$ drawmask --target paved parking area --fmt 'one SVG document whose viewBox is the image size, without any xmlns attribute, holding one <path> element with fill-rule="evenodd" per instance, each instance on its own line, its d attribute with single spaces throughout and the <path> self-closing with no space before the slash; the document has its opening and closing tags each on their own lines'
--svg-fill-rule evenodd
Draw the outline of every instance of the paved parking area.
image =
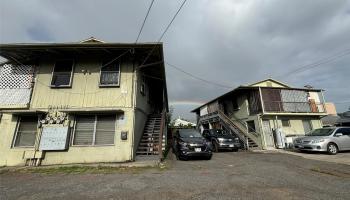
<svg viewBox="0 0 350 200">
<path fill-rule="evenodd" d="M 152 169 L 141 170 L 136 173 L 88 174 L 57 174 L 17 173 L 6 173 L 0 174 L 0 199 L 122 199 L 231 199 L 349 199 L 350 193 L 350 166 L 342 164 L 306 159 L 295 155 L 275 153 L 241 152 L 222 152 L 214 154 L 212 160 L 208 161 L 197 160 L 187 161 L 168 160 L 170 168 L 166 170 Z"/>
<path fill-rule="evenodd" d="M 350 165 L 350 151 L 342 152 L 339 153 L 335 155 L 330 155 L 325 153 L 313 152 L 300 152 L 296 150 L 287 150 L 277 149 L 275 150 L 262 151 L 260 152 L 267 153 L 284 153 L 299 156 L 303 157 L 303 158 L 315 160 L 330 162 Z"/>
</svg>

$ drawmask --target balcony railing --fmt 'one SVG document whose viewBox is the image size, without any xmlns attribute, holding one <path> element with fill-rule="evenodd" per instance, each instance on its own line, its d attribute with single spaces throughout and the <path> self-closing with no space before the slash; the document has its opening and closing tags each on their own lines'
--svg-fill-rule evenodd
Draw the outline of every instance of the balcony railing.
<svg viewBox="0 0 350 200">
<path fill-rule="evenodd" d="M 325 111 L 324 105 L 323 103 L 303 102 L 290 102 L 270 101 L 266 101 L 265 100 L 264 105 L 265 112 L 269 112 L 286 113 L 324 113 Z"/>
</svg>

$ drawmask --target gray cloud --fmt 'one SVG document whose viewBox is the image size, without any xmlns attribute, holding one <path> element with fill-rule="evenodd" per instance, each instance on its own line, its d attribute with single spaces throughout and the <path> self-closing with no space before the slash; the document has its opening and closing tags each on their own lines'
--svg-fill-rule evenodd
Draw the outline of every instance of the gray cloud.
<svg viewBox="0 0 350 200">
<path fill-rule="evenodd" d="M 168 62 L 176 65 L 189 72 L 215 82 L 234 87 L 270 77 L 277 77 L 299 67 L 329 56 L 350 48 L 350 2 L 345 0 L 330 1 L 326 0 L 299 0 L 287 1 L 273 0 L 269 1 L 225 0 L 213 1 L 207 0 L 199 1 L 189 0 L 164 38 L 164 48 L 165 58 Z M 135 40 L 150 1 L 118 1 L 110 0 L 100 1 L 84 0 L 62 1 L 37 1 L 3 0 L 0 4 L 0 43 L 21 42 L 68 42 L 77 41 L 93 36 L 109 42 L 131 42 Z M 309 84 L 326 90 L 325 94 L 328 101 L 341 102 L 337 105 L 338 111 L 345 111 L 350 105 L 342 102 L 350 100 L 350 84 L 347 84 L 350 73 L 350 55 L 313 69 L 278 78 L 282 81 L 298 87 Z M 170 101 L 205 102 L 229 90 L 197 81 L 172 68 L 166 66 L 169 96 Z M 156 41 L 182 1 L 156 1 L 147 21 L 140 41 Z M 187 112 L 197 104 L 175 105 L 175 115 L 183 115 L 187 118 L 194 118 Z"/>
</svg>

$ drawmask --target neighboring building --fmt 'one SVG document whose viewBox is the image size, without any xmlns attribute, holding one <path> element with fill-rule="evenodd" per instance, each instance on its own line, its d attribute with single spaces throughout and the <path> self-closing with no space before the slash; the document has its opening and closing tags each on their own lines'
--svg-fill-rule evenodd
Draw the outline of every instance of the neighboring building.
<svg viewBox="0 0 350 200">
<path fill-rule="evenodd" d="M 342 113 L 338 114 L 340 118 L 337 120 L 336 125 L 339 126 L 350 126 L 350 111 L 349 111 Z"/>
<path fill-rule="evenodd" d="M 179 116 L 178 118 L 174 120 L 172 126 L 175 128 L 190 127 L 196 127 L 196 124 L 180 118 Z"/>
<path fill-rule="evenodd" d="M 335 103 L 327 102 L 325 104 L 325 108 L 327 115 L 327 116 L 322 117 L 321 120 L 324 127 L 326 127 L 335 126 L 337 122 L 340 118 L 337 114 L 336 108 L 334 104 Z"/>
<path fill-rule="evenodd" d="M 246 146 L 265 149 L 274 148 L 282 143 L 281 134 L 273 134 L 276 133 L 281 133 L 286 136 L 303 135 L 313 129 L 322 127 L 321 117 L 327 115 L 325 110 L 323 94 L 321 89 L 302 88 L 293 88 L 281 82 L 272 79 L 268 79 L 246 86 L 241 86 L 193 110 L 197 115 L 197 125 L 200 129 L 217 128 L 222 128 L 230 131 L 238 136 Z"/>
<path fill-rule="evenodd" d="M 334 103 L 328 102 L 325 103 L 325 108 L 327 115 L 331 115 L 336 116 L 337 114 L 336 108 Z"/>
<path fill-rule="evenodd" d="M 119 162 L 134 161 L 137 155 L 162 155 L 163 144 L 166 127 L 165 117 L 168 109 L 168 105 L 162 43 L 105 43 L 94 38 L 78 43 L 0 44 L 0 55 L 9 61 L 5 64 L 0 65 L 0 166 L 33 165 L 48 165 L 78 163 Z"/>
</svg>

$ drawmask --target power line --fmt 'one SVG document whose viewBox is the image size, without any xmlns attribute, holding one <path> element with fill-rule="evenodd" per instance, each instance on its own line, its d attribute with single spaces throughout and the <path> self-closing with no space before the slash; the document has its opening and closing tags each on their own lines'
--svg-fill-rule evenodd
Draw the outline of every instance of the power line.
<svg viewBox="0 0 350 200">
<path fill-rule="evenodd" d="M 147 13 L 144 19 L 141 27 L 138 34 L 137 38 L 135 42 L 136 44 L 138 42 L 139 38 L 144 27 L 144 26 L 149 14 L 154 2 L 154 0 L 152 0 L 150 5 L 149 6 Z"/>
<path fill-rule="evenodd" d="M 165 62 L 167 65 L 187 75 L 195 79 L 199 80 L 208 84 L 209 84 L 225 88 L 229 88 L 232 89 L 232 87 L 220 84 L 221 83 L 217 83 L 212 81 L 206 80 L 195 75 L 191 73 L 187 72 L 180 68 L 174 65 L 167 62 Z"/>
<path fill-rule="evenodd" d="M 286 77 L 291 75 L 294 73 L 300 73 L 317 67 L 334 61 L 340 58 L 350 54 L 350 49 L 346 49 L 341 52 L 323 59 L 321 59 L 317 61 L 310 64 L 305 65 L 298 68 L 282 75 L 277 76 L 277 78 L 282 77 Z"/>
<path fill-rule="evenodd" d="M 177 16 L 183 7 L 187 0 L 184 0 L 173 17 L 170 22 L 165 29 L 157 41 L 158 44 L 162 39 L 170 27 Z M 148 59 L 155 49 L 156 47 L 156 45 L 154 45 L 154 46 L 148 54 L 140 66 L 144 65 Z"/>
</svg>

